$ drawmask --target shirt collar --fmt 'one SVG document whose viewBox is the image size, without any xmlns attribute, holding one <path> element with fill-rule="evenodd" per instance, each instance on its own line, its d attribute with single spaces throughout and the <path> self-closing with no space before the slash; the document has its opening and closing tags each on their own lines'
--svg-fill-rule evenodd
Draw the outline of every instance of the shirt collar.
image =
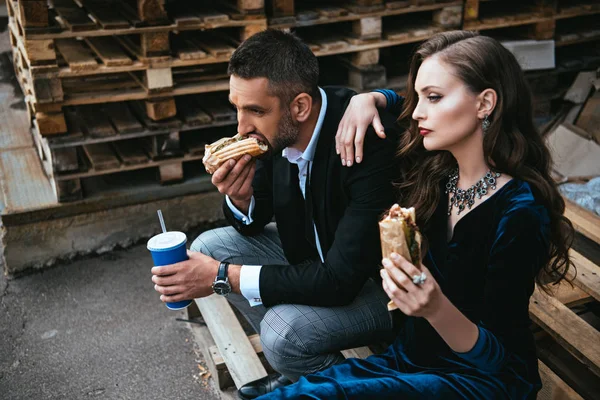
<svg viewBox="0 0 600 400">
<path fill-rule="evenodd" d="M 288 159 L 289 162 L 297 164 L 301 158 L 307 161 L 313 161 L 320 133 L 326 113 L 327 105 L 327 97 L 325 91 L 319 87 L 321 98 L 321 106 L 317 122 L 310 141 L 304 152 L 302 152 L 290 147 L 283 149 L 282 156 Z"/>
</svg>

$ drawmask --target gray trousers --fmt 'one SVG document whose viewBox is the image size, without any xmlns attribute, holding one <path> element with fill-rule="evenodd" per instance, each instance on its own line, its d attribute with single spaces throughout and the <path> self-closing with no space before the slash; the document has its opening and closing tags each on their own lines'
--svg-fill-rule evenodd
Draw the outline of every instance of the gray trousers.
<svg viewBox="0 0 600 400">
<path fill-rule="evenodd" d="M 260 335 L 264 355 L 274 369 L 295 382 L 300 376 L 319 371 L 345 360 L 339 350 L 363 346 L 383 340 L 392 341 L 394 336 L 391 319 L 386 306 L 389 299 L 379 284 L 369 279 L 355 300 L 349 305 L 338 307 L 321 307 L 293 304 L 282 304 L 267 308 L 262 305 L 251 307 L 247 299 L 241 295 L 232 293 L 227 298 L 241 313 Z M 192 244 L 191 250 L 201 252 L 218 260 L 240 265 L 289 264 L 284 255 L 275 224 L 270 224 L 265 227 L 264 233 L 256 236 L 243 236 L 231 227 L 219 228 L 202 233 Z"/>
</svg>

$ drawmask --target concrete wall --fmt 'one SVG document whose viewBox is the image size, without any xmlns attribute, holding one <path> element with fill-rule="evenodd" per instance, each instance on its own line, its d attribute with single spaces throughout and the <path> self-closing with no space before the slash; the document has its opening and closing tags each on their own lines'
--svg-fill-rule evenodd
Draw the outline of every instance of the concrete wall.
<svg viewBox="0 0 600 400">
<path fill-rule="evenodd" d="M 5 275 L 11 277 L 25 271 L 53 266 L 58 261 L 71 259 L 83 255 L 106 252 L 118 247 L 126 247 L 147 239 L 160 232 L 160 226 L 156 210 L 161 209 L 168 229 L 187 232 L 222 221 L 223 217 L 221 207 L 223 196 L 217 192 L 209 192 L 166 199 L 59 218 L 49 218 L 39 221 L 2 227 L 3 259 Z M 195 238 L 188 236 L 188 247 Z M 148 254 L 149 264 L 151 260 Z"/>
</svg>

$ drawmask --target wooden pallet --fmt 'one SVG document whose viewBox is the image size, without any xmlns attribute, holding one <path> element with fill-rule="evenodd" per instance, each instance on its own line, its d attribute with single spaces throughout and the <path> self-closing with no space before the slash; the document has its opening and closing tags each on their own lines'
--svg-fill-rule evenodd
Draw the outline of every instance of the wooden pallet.
<svg viewBox="0 0 600 400">
<path fill-rule="evenodd" d="M 465 0 L 463 29 L 479 31 L 485 31 L 503 28 L 529 26 L 529 30 L 525 32 L 524 36 L 539 40 L 553 39 L 555 35 L 556 21 L 563 19 L 600 13 L 600 4 L 593 2 L 584 3 L 580 2 L 575 3 L 561 0 L 534 0 L 524 1 L 518 4 L 503 2 L 494 2 L 482 0 Z"/>
<path fill-rule="evenodd" d="M 365 12 L 358 12 L 350 6 L 337 3 L 334 5 L 328 5 L 324 2 L 317 2 L 309 3 L 309 8 L 302 8 L 296 10 L 296 14 L 288 14 L 294 16 L 294 20 L 286 22 L 281 22 L 277 19 L 269 19 L 269 27 L 276 29 L 301 28 L 319 25 L 332 24 L 344 22 L 356 22 L 362 19 L 380 19 L 385 17 L 431 11 L 439 11 L 451 7 L 462 7 L 463 1 L 450 0 L 442 2 L 428 2 L 428 4 L 418 4 L 414 2 L 405 1 L 406 4 L 402 7 L 386 7 L 384 4 L 375 11 Z"/>
<path fill-rule="evenodd" d="M 127 1 L 113 0 L 6 0 L 8 15 L 17 23 L 20 34 L 28 39 L 47 39 L 117 35 L 124 34 L 145 33 L 192 29 L 212 29 L 218 27 L 236 27 L 257 24 L 264 18 L 264 12 L 259 12 L 257 17 L 250 19 L 239 18 L 240 8 L 233 12 L 230 7 L 224 7 L 222 2 L 207 3 L 201 2 L 181 2 L 186 4 L 169 5 L 165 8 L 165 0 L 138 0 L 133 4 Z M 258 4 L 264 0 L 239 0 L 242 13 L 249 11 L 244 9 L 245 4 Z"/>
<path fill-rule="evenodd" d="M 61 202 L 82 199 L 81 180 L 97 176 L 114 174 L 122 172 L 158 167 L 160 184 L 183 180 L 183 163 L 202 159 L 205 144 L 216 140 L 215 134 L 224 135 L 215 129 L 231 126 L 232 134 L 236 120 L 236 113 L 224 99 L 186 97 L 181 100 L 178 116 L 157 123 L 148 117 L 143 102 L 110 103 L 99 106 L 78 106 L 65 109 L 64 116 L 70 134 L 57 136 L 43 137 L 40 133 L 38 120 L 34 120 L 32 131 L 38 152 L 46 173 L 52 184 L 57 200 Z"/>
</svg>

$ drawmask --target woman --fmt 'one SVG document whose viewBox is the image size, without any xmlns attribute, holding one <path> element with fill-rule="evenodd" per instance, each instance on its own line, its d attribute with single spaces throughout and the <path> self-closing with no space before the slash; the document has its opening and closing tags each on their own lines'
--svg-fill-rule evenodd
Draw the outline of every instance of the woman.
<svg viewBox="0 0 600 400">
<path fill-rule="evenodd" d="M 493 39 L 468 32 L 456 31 L 438 34 L 420 46 L 412 60 L 402 120 L 413 117 L 398 153 L 413 165 L 403 184 L 401 205 L 416 207 L 418 222 L 427 240 L 427 250 L 421 265 L 415 266 L 396 254 L 384 260 L 381 275 L 384 289 L 390 298 L 408 318 L 394 344 L 384 354 L 362 359 L 351 359 L 319 373 L 303 377 L 297 383 L 260 398 L 365 398 L 440 398 L 507 399 L 534 398 L 541 387 L 534 339 L 529 329 L 528 304 L 536 282 L 541 285 L 562 280 L 571 264 L 568 255 L 574 229 L 563 215 L 564 203 L 549 173 L 551 162 L 548 150 L 533 124 L 531 98 L 523 73 L 513 55 Z M 386 96 L 377 93 L 356 96 L 348 112 L 362 110 L 359 117 L 345 116 L 340 132 L 350 129 L 350 143 L 355 143 L 356 127 L 376 119 L 375 100 L 385 106 Z"/>
</svg>

